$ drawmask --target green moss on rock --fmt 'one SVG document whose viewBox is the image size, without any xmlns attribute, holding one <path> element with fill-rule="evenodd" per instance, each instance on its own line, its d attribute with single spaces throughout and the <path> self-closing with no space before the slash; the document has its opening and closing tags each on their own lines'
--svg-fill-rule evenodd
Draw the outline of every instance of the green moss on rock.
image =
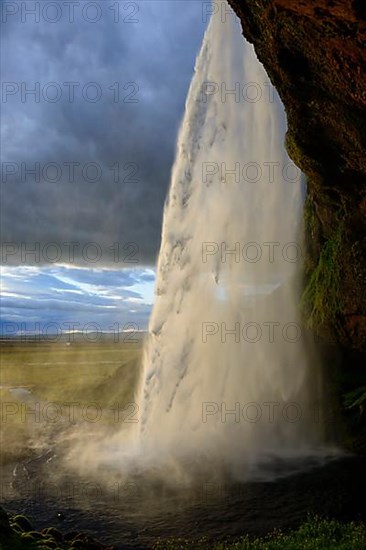
<svg viewBox="0 0 366 550">
<path fill-rule="evenodd" d="M 321 249 L 318 262 L 316 266 L 310 275 L 307 284 L 303 293 L 301 303 L 306 316 L 308 327 L 311 329 L 319 329 L 326 323 L 331 323 L 335 325 L 337 321 L 337 316 L 342 307 L 341 284 L 341 263 L 340 258 L 342 251 L 342 247 L 344 231 L 343 225 L 339 224 L 332 237 L 326 240 Z"/>
</svg>

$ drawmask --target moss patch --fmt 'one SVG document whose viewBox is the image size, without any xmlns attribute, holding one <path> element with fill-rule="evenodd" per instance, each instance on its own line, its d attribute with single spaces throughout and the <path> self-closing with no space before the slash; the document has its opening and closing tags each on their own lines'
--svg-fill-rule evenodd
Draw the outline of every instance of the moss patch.
<svg viewBox="0 0 366 550">
<path fill-rule="evenodd" d="M 325 241 L 320 251 L 318 262 L 310 275 L 302 296 L 301 305 L 306 317 L 307 324 L 310 329 L 318 329 L 327 324 L 336 325 L 337 314 L 341 311 L 341 261 L 340 261 L 344 236 L 344 228 L 342 223 L 339 223 L 337 228 L 331 237 Z"/>
</svg>

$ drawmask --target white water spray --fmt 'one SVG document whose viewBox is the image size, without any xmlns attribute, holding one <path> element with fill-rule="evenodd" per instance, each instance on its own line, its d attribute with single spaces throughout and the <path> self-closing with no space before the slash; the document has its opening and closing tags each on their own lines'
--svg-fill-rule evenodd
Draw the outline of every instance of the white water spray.
<svg viewBox="0 0 366 550">
<path fill-rule="evenodd" d="M 303 189 L 299 174 L 285 152 L 284 141 L 286 122 L 283 107 L 252 47 L 243 40 L 239 23 L 233 13 L 224 24 L 219 16 L 213 16 L 205 36 L 189 92 L 184 119 L 180 132 L 171 186 L 165 209 L 161 247 L 158 264 L 157 296 L 151 319 L 139 398 L 141 417 L 139 433 L 143 454 L 163 461 L 169 456 L 193 460 L 205 457 L 237 467 L 264 455 L 283 455 L 302 452 L 314 443 L 315 423 L 310 401 L 308 360 L 299 322 L 296 282 L 300 259 L 299 230 L 303 199 Z"/>
<path fill-rule="evenodd" d="M 304 190 L 299 172 L 287 156 L 284 146 L 286 119 L 283 107 L 252 47 L 242 37 L 239 23 L 232 12 L 224 24 L 218 15 L 214 15 L 206 32 L 187 99 L 184 118 L 180 132 L 170 191 L 165 209 L 158 269 L 156 302 L 152 313 L 137 398 L 139 420 L 130 430 L 123 429 L 112 436 L 105 435 L 96 443 L 82 442 L 74 447 L 68 459 L 82 472 L 117 468 L 120 476 L 137 472 L 162 474 L 165 480 L 190 481 L 203 472 L 205 476 L 211 464 L 210 478 L 227 472 L 238 479 L 278 475 L 271 467 L 283 458 L 324 457 L 329 451 L 321 448 L 319 401 L 319 370 L 299 322 L 298 291 L 301 269 L 301 225 Z"/>
</svg>

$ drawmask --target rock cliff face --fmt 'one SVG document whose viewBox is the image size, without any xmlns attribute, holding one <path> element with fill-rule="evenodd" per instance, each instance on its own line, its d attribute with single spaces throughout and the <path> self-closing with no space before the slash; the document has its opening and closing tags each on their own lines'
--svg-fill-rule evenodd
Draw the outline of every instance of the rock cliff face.
<svg viewBox="0 0 366 550">
<path fill-rule="evenodd" d="M 291 157 L 308 177 L 308 196 L 305 211 L 307 250 L 307 283 L 303 298 L 303 304 L 309 324 L 327 339 L 335 339 L 347 350 L 362 354 L 366 352 L 366 100 L 366 0 L 228 0 L 241 19 L 244 35 L 254 46 L 258 57 L 265 67 L 285 106 L 288 118 L 287 148 Z"/>
</svg>

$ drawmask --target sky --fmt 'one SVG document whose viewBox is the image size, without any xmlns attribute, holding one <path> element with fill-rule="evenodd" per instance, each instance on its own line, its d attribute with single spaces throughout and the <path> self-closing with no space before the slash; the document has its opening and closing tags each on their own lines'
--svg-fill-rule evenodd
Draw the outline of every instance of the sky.
<svg viewBox="0 0 366 550">
<path fill-rule="evenodd" d="M 8 2 L 3 0 L 1 46 L 2 81 L 1 182 L 2 282 L 2 334 L 12 333 L 27 323 L 27 330 L 54 323 L 63 328 L 69 323 L 79 323 L 81 327 L 95 322 L 103 331 L 133 323 L 142 331 L 146 328 L 153 299 L 156 257 L 159 249 L 163 206 L 168 187 L 175 150 L 176 138 L 195 61 L 207 22 L 207 2 L 170 0 L 120 1 L 49 1 Z"/>
</svg>

